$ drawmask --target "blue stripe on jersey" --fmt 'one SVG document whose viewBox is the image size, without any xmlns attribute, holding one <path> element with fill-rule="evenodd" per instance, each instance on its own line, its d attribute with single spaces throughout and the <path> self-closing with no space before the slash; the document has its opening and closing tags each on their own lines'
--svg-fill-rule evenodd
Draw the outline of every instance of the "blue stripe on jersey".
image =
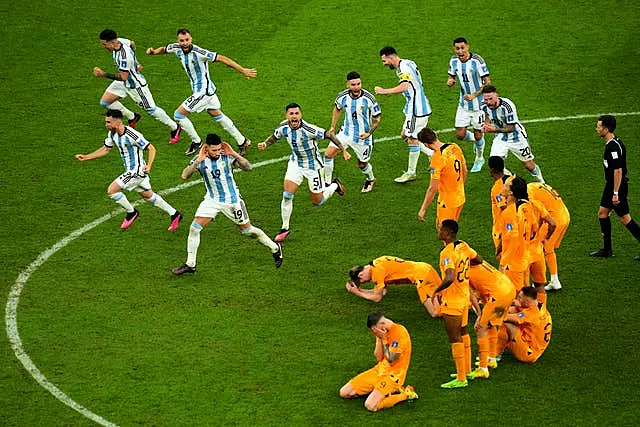
<svg viewBox="0 0 640 427">
<path fill-rule="evenodd" d="M 196 76 L 197 81 L 194 81 L 194 85 L 195 85 L 193 89 L 194 92 L 198 92 L 202 91 L 203 85 L 203 75 L 202 70 L 195 54 L 190 52 L 189 56 L 193 56 L 194 61 L 193 62 L 194 71 Z"/>
<path fill-rule="evenodd" d="M 431 114 L 431 109 L 424 92 L 424 88 L 422 80 L 420 75 L 417 69 L 417 67 L 413 67 L 411 62 L 408 62 L 407 65 L 411 70 L 414 75 L 420 86 L 419 88 L 414 88 L 414 107 L 413 116 L 425 116 Z"/>
<path fill-rule="evenodd" d="M 464 90 L 465 94 L 469 94 L 473 92 L 473 91 L 469 82 L 464 79 L 466 81 L 459 82 L 461 86 L 464 86 Z M 463 96 L 460 103 L 464 103 L 463 107 L 469 109 L 469 110 L 473 110 L 473 102 L 471 101 L 464 101 L 464 97 Z M 471 61 L 466 61 L 468 62 L 461 62 L 461 74 L 466 76 L 467 72 L 467 64 Z"/>
<path fill-rule="evenodd" d="M 198 169 L 199 172 L 202 177 L 206 187 L 207 187 L 207 191 L 210 197 L 215 200 L 216 199 L 214 189 L 213 191 L 213 186 L 211 185 L 210 178 L 214 178 L 209 176 L 210 174 L 207 173 L 206 161 L 204 161 L 199 164 Z"/>
<path fill-rule="evenodd" d="M 234 181 L 232 172 L 230 168 L 230 160 L 232 163 L 233 159 L 225 155 L 224 158 L 225 159 L 224 166 L 224 173 L 229 194 L 231 198 L 231 202 L 234 203 L 238 202 L 238 198 L 235 181 Z"/>
<path fill-rule="evenodd" d="M 477 91 L 482 85 L 482 80 L 480 77 L 481 70 L 478 69 L 477 66 L 482 64 L 476 63 L 474 63 L 474 68 L 473 66 L 474 71 L 472 74 L 472 78 L 474 86 L 474 88 L 473 92 Z M 481 92 L 475 99 L 475 100 L 471 102 L 472 106 L 474 103 L 478 105 L 483 101 L 483 97 Z M 475 108 L 471 108 L 469 109 L 475 110 Z"/>
</svg>

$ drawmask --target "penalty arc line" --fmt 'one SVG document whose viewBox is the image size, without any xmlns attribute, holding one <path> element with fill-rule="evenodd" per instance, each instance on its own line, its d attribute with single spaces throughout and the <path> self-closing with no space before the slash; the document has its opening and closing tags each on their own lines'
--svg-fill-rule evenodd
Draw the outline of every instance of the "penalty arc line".
<svg viewBox="0 0 640 427">
<path fill-rule="evenodd" d="M 20 297 L 26 283 L 36 270 L 41 266 L 54 254 L 82 235 L 117 215 L 121 214 L 122 209 L 117 209 L 72 232 L 49 248 L 45 250 L 26 268 L 21 272 L 10 290 L 7 300 L 5 315 L 6 330 L 9 341 L 16 357 L 31 376 L 44 388 L 57 399 L 82 415 L 101 425 L 108 426 L 116 426 L 116 425 L 91 411 L 75 401 L 47 379 L 31 359 L 24 349 L 18 330 L 17 311 Z M 527 120 L 523 120 L 522 123 L 538 123 L 600 117 L 600 114 L 580 114 L 562 117 L 551 117 Z M 158 192 L 163 195 L 174 193 L 198 184 L 202 181 L 195 180 Z M 254 168 L 269 165 L 287 160 L 291 156 L 285 156 L 254 163 Z M 640 112 L 627 112 L 625 113 L 610 113 L 618 117 L 640 115 Z M 400 136 L 376 138 L 377 143 L 391 140 L 400 139 Z M 437 131 L 439 133 L 455 131 L 454 127 Z M 144 201 L 138 200 L 132 204 L 137 205 Z"/>
</svg>

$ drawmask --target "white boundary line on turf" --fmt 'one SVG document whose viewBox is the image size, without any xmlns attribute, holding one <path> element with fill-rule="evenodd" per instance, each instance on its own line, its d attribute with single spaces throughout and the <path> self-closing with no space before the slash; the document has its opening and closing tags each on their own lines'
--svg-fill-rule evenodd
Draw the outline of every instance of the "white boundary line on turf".
<svg viewBox="0 0 640 427">
<path fill-rule="evenodd" d="M 24 349 L 18 330 L 17 317 L 17 311 L 20 297 L 25 285 L 33 273 L 41 266 L 54 254 L 80 236 L 117 215 L 122 213 L 122 209 L 117 209 L 97 219 L 74 231 L 41 253 L 26 269 L 21 272 L 10 290 L 7 300 L 5 318 L 7 336 L 16 357 L 34 379 L 57 399 L 86 417 L 99 424 L 106 426 L 116 426 L 116 425 L 91 411 L 73 400 L 55 385 L 49 381 L 33 362 Z M 579 115 L 523 120 L 522 123 L 536 123 L 556 121 L 565 121 L 569 120 L 599 117 L 600 114 L 581 114 Z M 195 180 L 158 192 L 162 194 L 170 194 L 190 187 L 199 184 L 202 180 Z M 288 156 L 256 162 L 253 167 L 259 167 L 287 160 Z M 611 113 L 617 117 L 626 116 L 640 115 L 640 112 L 629 112 L 625 113 Z M 399 136 L 376 138 L 377 143 L 401 138 Z M 437 131 L 439 133 L 455 131 L 454 127 Z M 141 204 L 143 200 L 137 200 L 133 205 Z"/>
</svg>

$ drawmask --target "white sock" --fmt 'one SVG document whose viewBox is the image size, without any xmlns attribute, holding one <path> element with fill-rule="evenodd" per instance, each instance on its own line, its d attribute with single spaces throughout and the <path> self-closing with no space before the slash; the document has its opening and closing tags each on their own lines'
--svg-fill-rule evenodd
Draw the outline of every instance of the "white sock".
<svg viewBox="0 0 640 427">
<path fill-rule="evenodd" d="M 335 183 L 331 183 L 323 192 L 323 197 L 319 203 L 318 202 L 318 206 L 319 206 L 325 203 L 334 193 L 337 189 L 339 184 Z"/>
<path fill-rule="evenodd" d="M 559 283 L 559 281 L 558 274 L 551 274 L 550 277 L 551 275 L 551 279 L 550 281 L 554 283 Z"/>
<path fill-rule="evenodd" d="M 201 139 L 197 133 L 191 121 L 185 116 L 181 114 L 176 112 L 174 114 L 174 118 L 181 127 L 191 138 L 192 142 L 196 143 L 200 143 Z"/>
<path fill-rule="evenodd" d="M 374 174 L 373 173 L 373 169 L 370 163 L 366 163 L 368 164 L 362 169 L 361 168 L 362 173 L 366 175 L 368 180 L 374 180 L 375 178 Z"/>
<path fill-rule="evenodd" d="M 474 149 L 475 153 L 475 160 L 479 160 L 483 159 L 483 157 L 485 145 L 484 134 L 481 139 L 477 141 L 475 141 L 475 145 Z"/>
<path fill-rule="evenodd" d="M 281 205 L 282 229 L 289 229 L 289 224 L 293 209 L 293 199 L 294 195 L 288 192 L 284 192 L 283 197 Z"/>
<path fill-rule="evenodd" d="M 324 161 L 324 169 L 325 183 L 330 183 L 332 180 L 333 171 L 334 167 L 334 159 L 329 157 L 325 156 Z"/>
<path fill-rule="evenodd" d="M 531 171 L 531 175 L 537 179 L 535 180 L 537 180 L 542 183 L 545 183 L 545 181 L 542 175 L 542 173 L 540 168 L 537 164 L 533 171 Z"/>
<path fill-rule="evenodd" d="M 176 209 L 174 208 L 168 203 L 159 195 L 157 193 L 153 193 L 152 197 L 149 199 L 144 199 L 149 202 L 154 206 L 161 209 L 166 212 L 170 215 L 172 215 L 176 213 Z"/>
<path fill-rule="evenodd" d="M 199 224 L 193 221 L 190 227 L 189 232 L 187 243 L 187 259 L 186 264 L 191 267 L 195 267 L 196 263 L 197 252 L 200 242 L 200 233 L 203 227 Z"/>
<path fill-rule="evenodd" d="M 111 198 L 118 204 L 122 207 L 129 213 L 134 212 L 134 208 L 128 200 L 126 196 L 126 195 L 121 192 L 117 192 L 109 196 Z"/>
<path fill-rule="evenodd" d="M 279 250 L 278 245 L 265 234 L 260 228 L 254 226 L 250 226 L 241 232 L 241 233 L 258 240 L 262 244 L 270 249 L 273 254 Z"/>
<path fill-rule="evenodd" d="M 113 109 L 118 110 L 122 112 L 124 117 L 129 120 L 132 120 L 135 116 L 133 112 L 125 107 L 121 102 L 117 101 L 116 101 L 109 105 L 108 109 Z"/>
<path fill-rule="evenodd" d="M 420 147 L 415 145 L 409 145 L 409 151 L 408 168 L 407 173 L 415 175 L 420 153 Z M 420 144 L 420 145 L 424 147 L 424 144 Z M 430 150 L 432 153 L 434 151 Z"/>
<path fill-rule="evenodd" d="M 167 126 L 173 131 L 177 129 L 177 125 L 176 122 L 171 119 L 162 108 L 158 107 L 156 107 L 154 111 L 150 113 L 149 114 L 157 120 Z"/>
<path fill-rule="evenodd" d="M 464 137 L 463 136 L 463 141 L 475 141 L 475 138 L 473 133 L 468 130 L 466 130 L 466 133 Z"/>
<path fill-rule="evenodd" d="M 236 127 L 231 119 L 227 116 L 223 114 L 218 115 L 212 118 L 223 127 L 223 129 L 227 131 L 236 141 L 238 145 L 242 145 L 246 138 L 242 134 Z"/>
</svg>

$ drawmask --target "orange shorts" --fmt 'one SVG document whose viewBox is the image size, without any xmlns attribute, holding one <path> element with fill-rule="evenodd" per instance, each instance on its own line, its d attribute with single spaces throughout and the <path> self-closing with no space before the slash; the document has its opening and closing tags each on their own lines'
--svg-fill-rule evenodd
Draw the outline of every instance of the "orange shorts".
<svg viewBox="0 0 640 427">
<path fill-rule="evenodd" d="M 550 238 L 546 242 L 544 246 L 544 250 L 545 254 L 553 252 L 554 249 L 559 247 L 565 235 L 569 225 L 570 219 L 568 215 L 564 215 L 560 218 L 556 218 L 556 229 Z"/>
<path fill-rule="evenodd" d="M 466 312 L 468 318 L 469 299 L 462 296 L 457 293 L 453 293 L 448 295 L 446 294 L 442 295 L 440 309 L 443 314 L 455 316 L 464 316 Z"/>
<path fill-rule="evenodd" d="M 491 298 L 491 301 L 486 301 L 480 319 L 480 324 L 484 325 L 501 326 L 508 313 L 508 309 L 516 295 L 515 289 L 512 289 L 509 293 Z"/>
<path fill-rule="evenodd" d="M 385 375 L 379 376 L 377 371 L 378 367 L 373 367 L 351 379 L 349 382 L 354 389 L 357 395 L 365 395 L 371 393 L 375 388 L 385 395 L 388 395 L 398 390 L 404 383 L 404 376 Z"/>
<path fill-rule="evenodd" d="M 533 282 L 539 284 L 546 283 L 546 264 L 544 254 L 540 253 L 535 255 L 531 262 L 527 273 L 530 273 Z M 524 285 L 527 286 L 529 285 L 529 274 L 525 275 Z"/>
<path fill-rule="evenodd" d="M 442 221 L 448 219 L 452 219 L 458 221 L 461 212 L 464 205 L 456 207 L 443 207 L 440 201 L 438 201 L 437 206 L 437 210 L 436 225 L 439 230 Z"/>
<path fill-rule="evenodd" d="M 511 281 L 515 287 L 518 293 L 525 285 L 525 271 L 517 271 L 506 269 L 504 273 Z M 528 281 L 528 275 L 527 278 Z"/>
</svg>

